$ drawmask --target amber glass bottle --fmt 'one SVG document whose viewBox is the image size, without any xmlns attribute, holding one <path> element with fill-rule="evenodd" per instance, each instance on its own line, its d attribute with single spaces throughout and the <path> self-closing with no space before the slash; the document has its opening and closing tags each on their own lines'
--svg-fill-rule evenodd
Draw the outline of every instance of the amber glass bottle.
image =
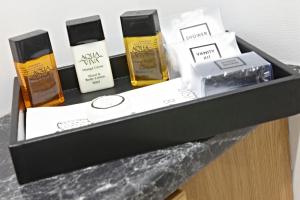
<svg viewBox="0 0 300 200">
<path fill-rule="evenodd" d="M 15 37 L 9 39 L 11 49 L 13 57 L 15 64 L 16 70 L 24 101 L 26 107 L 47 106 L 51 106 L 58 105 L 64 102 L 64 98 L 56 65 L 49 37 L 48 32 L 42 30 L 38 30 L 32 32 Z"/>
<path fill-rule="evenodd" d="M 168 73 L 165 59 L 165 55 L 163 51 L 162 39 L 158 17 L 157 10 L 144 10 L 140 11 L 128 11 L 121 15 L 121 21 L 126 51 L 126 55 L 130 74 L 131 82 L 132 86 L 142 86 L 149 85 L 157 83 L 168 80 Z"/>
</svg>

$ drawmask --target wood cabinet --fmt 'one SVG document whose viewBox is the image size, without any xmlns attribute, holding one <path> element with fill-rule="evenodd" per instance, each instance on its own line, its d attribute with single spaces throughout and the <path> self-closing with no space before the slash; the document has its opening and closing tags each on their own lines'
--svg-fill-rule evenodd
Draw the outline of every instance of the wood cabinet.
<svg viewBox="0 0 300 200">
<path fill-rule="evenodd" d="M 288 133 L 288 123 L 287 118 L 266 123 L 260 125 L 243 139 L 226 151 L 218 158 L 195 175 L 180 188 L 186 196 L 186 200 L 293 200 L 292 188 Z"/>
</svg>

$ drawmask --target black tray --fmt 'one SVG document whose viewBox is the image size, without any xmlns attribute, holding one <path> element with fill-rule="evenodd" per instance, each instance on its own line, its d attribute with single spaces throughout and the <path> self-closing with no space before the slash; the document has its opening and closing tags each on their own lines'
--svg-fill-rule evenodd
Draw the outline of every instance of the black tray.
<svg viewBox="0 0 300 200">
<path fill-rule="evenodd" d="M 242 52 L 254 51 L 273 64 L 275 80 L 253 86 L 245 87 L 234 91 L 211 96 L 172 106 L 135 115 L 62 132 L 28 140 L 17 141 L 18 133 L 24 132 L 25 111 L 22 102 L 19 85 L 16 78 L 14 84 L 12 110 L 11 136 L 9 148 L 19 183 L 24 183 L 97 164 L 112 160 L 191 141 L 208 138 L 221 133 L 296 114 L 300 112 L 300 76 L 285 65 L 241 39 L 237 38 L 238 43 Z M 88 101 L 101 95 L 120 93 L 131 89 L 128 73 L 125 55 L 110 57 L 115 81 L 115 87 L 111 89 L 85 94 L 79 92 L 74 66 L 63 67 L 59 70 L 65 97 L 65 105 Z"/>
</svg>

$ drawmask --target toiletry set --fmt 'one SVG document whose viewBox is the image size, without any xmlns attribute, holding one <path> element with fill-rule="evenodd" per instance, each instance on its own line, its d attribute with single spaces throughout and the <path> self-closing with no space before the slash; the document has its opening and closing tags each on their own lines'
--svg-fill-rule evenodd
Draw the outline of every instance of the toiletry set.
<svg viewBox="0 0 300 200">
<path fill-rule="evenodd" d="M 41 30 L 37 30 L 32 32 L 11 38 L 9 40 L 14 61 L 25 104 L 27 108 L 41 106 L 51 106 L 58 105 L 64 102 L 62 91 L 48 32 Z M 144 10 L 142 11 L 128 11 L 121 15 L 121 21 L 128 64 L 132 86 L 144 86 L 168 80 L 168 73 L 164 53 L 157 10 Z M 70 20 L 66 22 L 67 32 L 69 37 L 69 41 L 73 54 L 76 72 L 81 93 L 86 93 L 113 87 L 114 81 L 107 50 L 105 40 L 102 24 L 99 15 Z"/>
<path fill-rule="evenodd" d="M 172 19 L 168 26 L 161 30 L 157 10 L 128 11 L 120 16 L 121 23 L 131 84 L 135 89 L 114 95 L 101 96 L 89 102 L 67 106 L 56 106 L 65 102 L 48 32 L 39 30 L 11 38 L 9 41 L 22 94 L 27 111 L 26 125 L 26 138 L 29 139 L 49 134 L 144 112 L 190 101 L 207 96 L 230 91 L 238 88 L 273 80 L 272 65 L 254 52 L 241 55 L 234 32 L 226 32 L 222 24 L 220 13 L 217 9 L 199 9 L 194 11 L 184 13 Z M 84 18 L 68 20 L 66 26 L 69 41 L 74 60 L 74 65 L 81 93 L 89 93 L 114 87 L 114 79 L 107 50 L 104 33 L 100 17 L 96 15 Z M 40 115 L 48 115 L 51 119 L 46 122 L 40 119 Z"/>
<path fill-rule="evenodd" d="M 58 36 L 44 31 L 36 31 L 9 39 L 18 77 L 14 78 L 13 93 L 10 126 L 10 140 L 8 145 L 18 182 L 22 184 L 108 162 L 189 142 L 202 141 L 222 134 L 300 113 L 300 75 L 295 71 L 258 48 L 229 31 L 225 31 L 219 10 L 203 8 L 179 14 L 165 16 L 155 10 L 133 11 L 123 13 L 118 24 L 124 37 L 125 54 L 115 55 L 109 58 L 107 51 L 111 44 L 106 42 L 111 36 L 105 25 L 103 17 L 95 16 L 67 20 L 64 28 L 69 44 L 67 48 L 73 55 L 73 64 L 57 69 L 50 41 Z"/>
</svg>

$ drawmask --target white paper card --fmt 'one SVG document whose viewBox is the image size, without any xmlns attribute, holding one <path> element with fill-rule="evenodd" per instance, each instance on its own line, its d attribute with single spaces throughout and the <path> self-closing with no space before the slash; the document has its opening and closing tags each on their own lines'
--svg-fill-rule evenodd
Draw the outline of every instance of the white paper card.
<svg viewBox="0 0 300 200">
<path fill-rule="evenodd" d="M 26 125 L 26 139 L 29 139 L 46 135 L 59 132 L 66 130 L 88 125 L 93 123 L 97 123 L 128 116 L 137 113 L 139 113 L 189 101 L 196 99 L 197 97 L 194 92 L 184 89 L 181 79 L 177 78 L 169 81 L 129 91 L 115 95 L 101 96 L 89 102 L 67 106 L 53 107 L 28 108 L 27 112 Z"/>
<path fill-rule="evenodd" d="M 67 129 L 79 127 L 83 125 L 87 125 L 91 123 L 87 119 L 86 111 L 86 107 L 89 102 L 84 103 L 67 106 L 53 107 L 48 107 L 28 108 L 26 116 L 26 139 L 29 139 L 47 135 L 53 133 L 60 132 Z"/>
</svg>

